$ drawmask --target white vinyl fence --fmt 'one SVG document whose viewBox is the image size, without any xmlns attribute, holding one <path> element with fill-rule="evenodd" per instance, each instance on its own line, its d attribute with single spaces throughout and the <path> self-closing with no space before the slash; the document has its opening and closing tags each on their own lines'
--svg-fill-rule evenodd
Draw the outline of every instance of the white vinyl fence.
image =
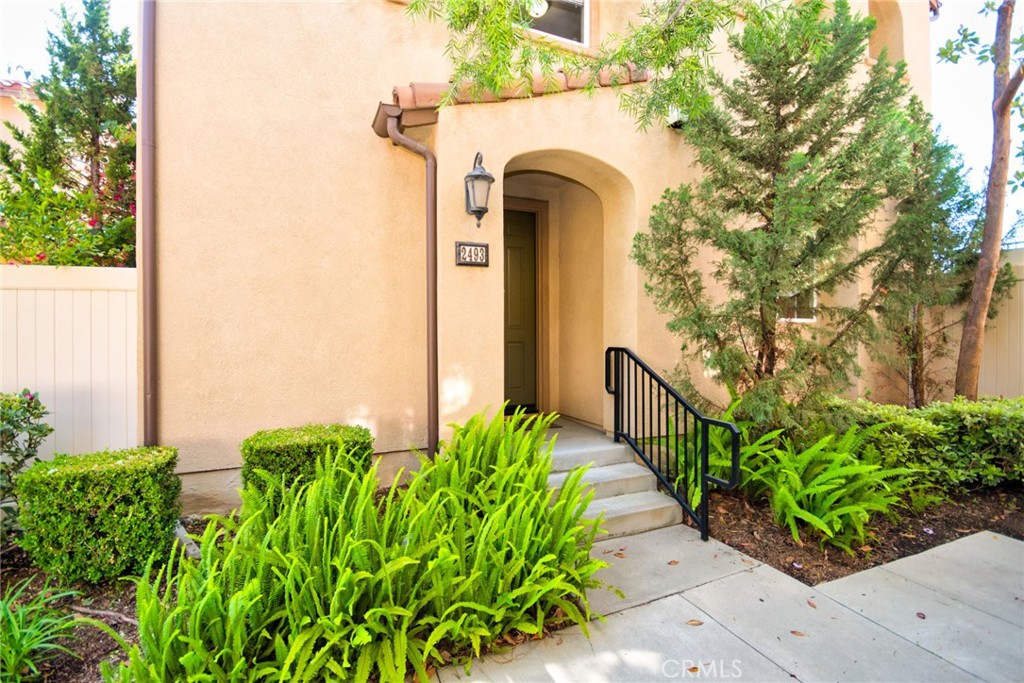
<svg viewBox="0 0 1024 683">
<path fill-rule="evenodd" d="M 0 392 L 20 392 L 24 387 L 36 392 L 51 414 L 46 419 L 55 429 L 41 449 L 41 454 L 48 457 L 54 453 L 78 453 L 137 446 L 137 287 L 135 268 L 101 268 L 0 265 Z"/>
</svg>

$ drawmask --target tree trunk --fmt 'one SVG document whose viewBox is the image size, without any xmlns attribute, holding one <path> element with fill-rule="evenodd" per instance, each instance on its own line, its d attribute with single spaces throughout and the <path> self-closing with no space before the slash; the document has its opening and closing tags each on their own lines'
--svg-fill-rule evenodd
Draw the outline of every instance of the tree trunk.
<svg viewBox="0 0 1024 683">
<path fill-rule="evenodd" d="M 102 149 L 99 132 L 93 132 L 91 142 L 92 147 L 89 162 L 89 186 L 95 197 L 99 197 L 101 186 L 101 161 Z"/>
<path fill-rule="evenodd" d="M 912 311 L 910 355 L 910 385 L 911 391 L 909 408 L 919 408 L 924 406 L 926 402 L 925 359 L 925 338 L 924 311 L 921 304 L 914 304 Z"/>
<path fill-rule="evenodd" d="M 975 273 L 960 345 L 954 392 L 973 401 L 977 398 L 979 377 L 985 325 L 999 268 L 1000 248 L 1011 144 L 1011 104 L 1024 76 L 1020 64 L 1010 73 L 1012 19 L 1015 0 L 1004 0 L 999 8 L 994 50 L 993 140 L 992 153 L 986 197 L 986 210 L 980 259 Z"/>
</svg>

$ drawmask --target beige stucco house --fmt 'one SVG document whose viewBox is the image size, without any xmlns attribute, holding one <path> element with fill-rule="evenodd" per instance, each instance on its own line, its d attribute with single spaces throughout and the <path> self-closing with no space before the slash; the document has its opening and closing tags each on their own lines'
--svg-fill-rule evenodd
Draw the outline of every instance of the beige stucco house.
<svg viewBox="0 0 1024 683">
<path fill-rule="evenodd" d="M 609 87 L 589 98 L 566 85 L 564 93 L 434 109 L 449 74 L 442 28 L 405 17 L 405 3 L 384 0 L 261 3 L 146 0 L 143 13 L 140 153 L 142 261 L 143 341 L 140 414 L 147 440 L 178 446 L 186 511 L 223 509 L 236 503 L 241 440 L 259 429 L 332 421 L 364 424 L 374 432 L 376 448 L 391 466 L 410 461 L 409 448 L 425 448 L 430 437 L 428 351 L 427 261 L 437 259 L 437 422 L 443 439 L 446 425 L 512 398 L 607 429 L 612 405 L 603 385 L 605 347 L 629 346 L 658 370 L 670 370 L 679 361 L 679 347 L 643 290 L 643 276 L 628 256 L 633 238 L 664 189 L 692 178 L 691 152 L 670 127 L 638 132 Z M 888 46 L 890 56 L 907 60 L 913 87 L 927 101 L 929 90 L 928 1 L 864 0 L 854 7 L 880 20 L 871 53 Z M 626 27 L 640 3 L 587 0 L 572 4 L 567 45 L 583 49 Z M 396 130 L 436 156 L 436 253 L 427 253 L 425 157 L 393 144 L 387 136 L 390 117 Z M 481 225 L 465 211 L 464 180 L 478 152 L 496 180 Z M 487 244 L 488 265 L 456 265 L 457 243 Z M 506 296 L 510 280 L 526 289 Z"/>
<path fill-rule="evenodd" d="M 0 79 L 0 142 L 14 143 L 13 136 L 6 124 L 10 123 L 18 129 L 25 130 L 29 128 L 28 118 L 19 105 L 29 103 L 41 108 L 41 104 L 35 94 L 30 83 L 14 79 Z"/>
</svg>

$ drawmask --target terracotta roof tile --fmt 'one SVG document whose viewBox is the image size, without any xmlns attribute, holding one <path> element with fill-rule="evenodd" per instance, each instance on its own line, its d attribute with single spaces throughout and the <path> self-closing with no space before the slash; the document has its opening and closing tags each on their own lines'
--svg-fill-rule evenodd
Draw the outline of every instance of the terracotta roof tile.
<svg viewBox="0 0 1024 683">
<path fill-rule="evenodd" d="M 14 97 L 25 96 L 29 98 L 35 98 L 36 96 L 31 83 L 15 79 L 4 79 L 0 78 L 0 94 L 10 97 Z"/>
<path fill-rule="evenodd" d="M 455 104 L 465 104 L 495 102 L 554 94 L 581 89 L 589 83 L 589 78 L 581 76 L 570 76 L 558 70 L 549 80 L 539 74 L 535 75 L 529 92 L 521 86 L 505 90 L 499 96 L 486 92 L 477 97 L 473 96 L 471 87 L 467 84 L 460 87 L 455 100 Z M 440 103 L 442 97 L 451 85 L 447 83 L 425 82 L 415 82 L 405 86 L 398 86 L 393 89 L 393 102 L 404 110 L 430 108 L 436 108 Z M 598 85 L 603 87 L 648 81 L 649 77 L 647 72 L 631 68 L 616 71 L 602 70 L 598 76 Z"/>
</svg>

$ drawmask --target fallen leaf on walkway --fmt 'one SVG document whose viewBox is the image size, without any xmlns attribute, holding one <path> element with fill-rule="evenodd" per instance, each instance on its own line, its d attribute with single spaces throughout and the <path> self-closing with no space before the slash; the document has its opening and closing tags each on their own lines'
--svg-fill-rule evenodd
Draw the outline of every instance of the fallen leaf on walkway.
<svg viewBox="0 0 1024 683">
<path fill-rule="evenodd" d="M 612 554 L 614 555 L 612 556 L 619 558 L 625 558 L 627 554 L 620 552 L 616 552 Z"/>
<path fill-rule="evenodd" d="M 795 636 L 802 637 L 806 636 L 807 635 L 803 632 L 798 630 L 791 630 L 790 633 Z"/>
<path fill-rule="evenodd" d="M 754 561 L 745 558 L 741 560 L 742 563 L 748 565 L 754 565 Z"/>
<path fill-rule="evenodd" d="M 719 557 L 719 553 L 714 553 L 713 558 L 713 559 L 717 559 Z"/>
<path fill-rule="evenodd" d="M 556 646 L 559 645 L 561 645 L 564 641 L 564 639 L 560 636 L 556 638 Z"/>
<path fill-rule="evenodd" d="M 921 612 L 917 612 L 916 615 L 918 618 L 923 620 L 927 618 L 926 617 L 925 613 Z"/>
<path fill-rule="evenodd" d="M 677 560 L 670 560 L 669 562 L 668 560 L 668 565 L 673 566 L 675 566 L 679 564 L 679 561 Z"/>
<path fill-rule="evenodd" d="M 691 619 L 686 622 L 687 625 L 694 626 L 699 626 L 703 625 L 703 621 L 696 619 Z"/>
<path fill-rule="evenodd" d="M 692 673 L 696 673 L 700 671 L 699 667 L 695 666 L 694 666 L 687 668 L 687 671 Z"/>
<path fill-rule="evenodd" d="M 805 602 L 812 608 L 817 609 L 817 605 L 811 600 L 809 599 Z"/>
</svg>

